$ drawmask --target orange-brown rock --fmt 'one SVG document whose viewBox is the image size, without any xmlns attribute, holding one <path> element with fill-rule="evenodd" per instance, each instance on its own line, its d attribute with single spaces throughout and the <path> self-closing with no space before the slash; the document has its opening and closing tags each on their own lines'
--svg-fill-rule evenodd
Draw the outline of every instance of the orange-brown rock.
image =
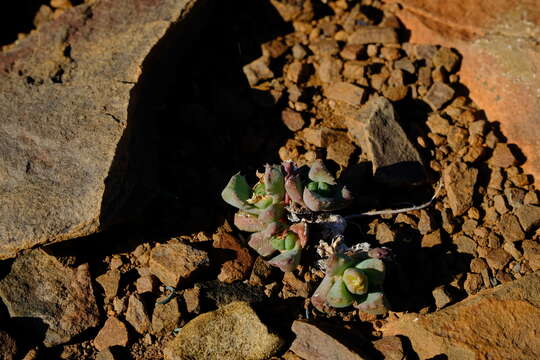
<svg viewBox="0 0 540 360">
<path fill-rule="evenodd" d="M 388 323 L 382 329 L 384 335 L 399 335 L 408 337 L 415 352 L 423 359 L 432 358 L 442 354 L 446 355 L 449 360 L 514 359 L 536 359 L 540 358 L 540 305 L 540 272 L 535 272 L 520 279 L 482 292 L 463 301 L 440 311 L 426 315 L 409 314 L 396 321 Z"/>
<path fill-rule="evenodd" d="M 470 89 L 471 98 L 485 111 L 489 120 L 500 122 L 502 130 L 511 142 L 518 144 L 528 159 L 524 165 L 526 171 L 534 175 L 538 185 L 540 176 L 540 103 L 539 99 L 540 87 L 540 50 L 538 46 L 540 35 L 540 7 L 535 0 L 512 1 L 506 0 L 495 0 L 487 1 L 465 0 L 435 1 L 427 0 L 390 0 L 399 3 L 404 7 L 397 14 L 400 19 L 411 32 L 410 42 L 417 43 L 442 44 L 447 47 L 456 48 L 463 56 L 460 73 L 462 82 Z"/>
</svg>

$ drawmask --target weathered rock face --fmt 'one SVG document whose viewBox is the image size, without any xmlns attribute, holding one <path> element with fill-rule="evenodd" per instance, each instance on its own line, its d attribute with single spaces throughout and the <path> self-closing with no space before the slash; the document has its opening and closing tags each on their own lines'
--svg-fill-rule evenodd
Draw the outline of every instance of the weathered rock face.
<svg viewBox="0 0 540 360">
<path fill-rule="evenodd" d="M 373 165 L 373 171 L 376 179 L 382 182 L 398 185 L 416 184 L 425 181 L 426 174 L 419 154 L 397 121 L 393 106 L 388 100 L 382 97 L 375 97 L 357 112 L 351 111 L 345 120 L 351 137 L 367 154 Z"/>
<path fill-rule="evenodd" d="M 540 8 L 535 0 L 519 1 L 495 0 L 487 2 L 471 0 L 455 0 L 443 2 L 424 0 L 391 0 L 403 4 L 403 9 L 397 13 L 400 19 L 411 32 L 411 42 L 420 43 L 440 44 L 458 49 L 463 56 L 460 74 L 462 82 L 470 89 L 472 98 L 486 113 L 491 121 L 499 121 L 503 131 L 510 141 L 518 144 L 528 159 L 524 165 L 525 169 L 536 177 L 537 184 L 540 177 L 540 104 L 538 98 L 540 90 L 540 79 L 537 75 L 540 68 L 540 55 L 537 42 L 540 37 Z"/>
<path fill-rule="evenodd" d="M 196 0 L 104 0 L 78 6 L 68 10 L 57 19 L 46 24 L 0 54 L 0 179 L 0 259 L 12 257 L 20 250 L 39 244 L 64 240 L 93 233 L 113 220 L 134 185 L 128 174 L 138 165 L 129 156 L 135 124 L 132 118 L 142 67 L 154 48 L 175 22 L 185 17 Z"/>
<path fill-rule="evenodd" d="M 397 321 L 388 323 L 383 329 L 384 335 L 402 335 L 409 338 L 414 349 L 421 358 L 431 358 L 444 353 L 449 360 L 456 359 L 464 360 L 471 359 L 540 359 L 540 339 L 538 335 L 540 328 L 540 273 L 536 272 L 520 279 L 480 293 L 464 301 L 437 312 L 424 316 L 407 315 Z"/>
<path fill-rule="evenodd" d="M 99 313 L 93 292 L 87 264 L 81 265 L 74 270 L 63 265 L 55 258 L 38 249 L 18 257 L 13 263 L 9 272 L 0 282 L 0 297 L 7 308 L 12 318 L 34 318 L 41 320 L 46 327 L 43 343 L 48 347 L 67 342 L 75 336 L 90 328 L 99 325 Z M 37 325 L 28 330 L 35 333 L 41 331 Z"/>
<path fill-rule="evenodd" d="M 269 333 L 267 327 L 262 323 L 249 305 L 244 302 L 235 302 L 215 311 L 203 314 L 190 321 L 172 341 L 168 343 L 164 351 L 165 360 L 186 359 L 266 359 L 273 355 L 282 344 L 282 340 L 276 335 Z"/>
</svg>

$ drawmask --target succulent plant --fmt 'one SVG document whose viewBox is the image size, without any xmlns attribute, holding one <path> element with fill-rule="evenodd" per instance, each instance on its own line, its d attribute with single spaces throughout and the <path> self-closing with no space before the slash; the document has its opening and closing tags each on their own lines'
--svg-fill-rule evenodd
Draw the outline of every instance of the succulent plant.
<svg viewBox="0 0 540 360">
<path fill-rule="evenodd" d="M 342 209 L 348 205 L 352 199 L 352 194 L 345 186 L 339 185 L 336 180 L 330 173 L 324 165 L 323 160 L 315 160 L 310 167 L 306 177 L 304 168 L 297 168 L 295 164 L 291 161 L 284 162 L 283 167 L 285 171 L 285 181 L 286 199 L 310 211 L 316 212 L 323 211 L 334 211 Z"/>
<path fill-rule="evenodd" d="M 232 177 L 221 194 L 224 201 L 239 209 L 234 218 L 234 223 L 237 228 L 243 231 L 252 232 L 248 244 L 263 257 L 269 257 L 279 251 L 278 255 L 269 260 L 270 264 L 279 268 L 284 271 L 292 271 L 298 266 L 302 250 L 307 242 L 307 224 L 302 221 L 290 224 L 285 216 L 291 205 L 302 208 L 304 212 L 332 211 L 346 207 L 352 198 L 351 193 L 343 186 L 338 185 L 336 180 L 326 168 L 321 160 L 317 160 L 309 167 L 298 168 L 294 162 L 286 161 L 281 165 L 266 165 L 264 173 L 257 173 L 258 182 L 250 188 L 245 177 L 238 173 Z"/>
<path fill-rule="evenodd" d="M 326 311 L 328 307 L 339 308 L 347 307 L 352 305 L 362 311 L 373 314 L 383 314 L 387 312 L 386 303 L 383 292 L 383 285 L 385 273 L 385 267 L 383 262 L 379 257 L 386 249 L 373 249 L 368 252 L 368 256 L 376 256 L 361 260 L 341 254 L 334 254 L 328 258 L 326 273 L 325 277 L 311 298 L 311 303 L 320 311 Z"/>
</svg>

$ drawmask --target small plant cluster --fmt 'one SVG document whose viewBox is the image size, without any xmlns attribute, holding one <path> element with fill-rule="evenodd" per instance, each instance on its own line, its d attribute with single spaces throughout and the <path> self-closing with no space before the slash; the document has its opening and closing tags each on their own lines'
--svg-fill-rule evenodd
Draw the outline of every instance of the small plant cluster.
<svg viewBox="0 0 540 360">
<path fill-rule="evenodd" d="M 248 244 L 262 256 L 269 259 L 269 263 L 285 272 L 292 271 L 299 265 L 302 253 L 309 239 L 307 218 L 313 218 L 317 213 L 338 211 L 348 206 L 354 198 L 346 186 L 339 184 L 321 160 L 317 160 L 309 166 L 297 167 L 293 161 L 287 161 L 280 165 L 266 165 L 263 173 L 256 172 L 258 180 L 254 186 L 249 186 L 245 177 L 238 173 L 231 178 L 222 193 L 222 198 L 229 204 L 239 209 L 234 218 L 234 225 L 242 231 L 251 232 Z M 383 304 L 382 287 L 384 276 L 384 264 L 380 256 L 360 260 L 356 257 L 337 252 L 329 257 L 326 268 L 326 276 L 312 298 L 317 309 L 322 310 L 327 306 L 338 308 L 354 305 L 360 309 L 382 311 Z"/>
</svg>

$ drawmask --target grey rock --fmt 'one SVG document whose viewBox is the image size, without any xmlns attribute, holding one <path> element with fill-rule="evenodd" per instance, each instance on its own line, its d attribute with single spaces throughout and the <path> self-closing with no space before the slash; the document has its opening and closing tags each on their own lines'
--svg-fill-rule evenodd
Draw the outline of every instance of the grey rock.
<svg viewBox="0 0 540 360">
<path fill-rule="evenodd" d="M 45 243 L 56 242 L 92 234 L 118 220 L 123 206 L 138 181 L 130 172 L 145 163 L 148 149 L 138 157 L 132 156 L 135 118 L 132 112 L 136 96 L 141 88 L 139 80 L 143 63 L 166 32 L 185 17 L 197 0 L 161 0 L 152 2 L 151 7 L 127 0 L 103 0 L 79 5 L 69 10 L 0 53 L 0 190 L 0 259 L 12 257 L 21 250 Z"/>
<path fill-rule="evenodd" d="M 516 209 L 515 212 L 524 231 L 528 232 L 534 228 L 540 226 L 540 207 L 532 205 L 525 205 Z"/>
<path fill-rule="evenodd" d="M 347 115 L 345 121 L 353 141 L 358 144 L 367 155 L 373 166 L 373 170 L 376 180 L 393 185 L 406 185 L 422 183 L 426 178 L 425 170 L 420 155 L 399 124 L 392 104 L 386 99 L 382 97 L 374 97 L 359 110 L 351 111 Z"/>
<path fill-rule="evenodd" d="M 243 302 L 234 302 L 220 309 L 200 315 L 189 322 L 184 326 L 178 335 L 165 346 L 164 353 L 165 360 L 196 359 L 220 360 L 225 359 L 239 359 L 253 360 L 269 358 L 277 352 L 283 343 L 280 337 L 269 332 L 267 327 L 263 324 L 250 306 Z"/>
<path fill-rule="evenodd" d="M 442 106 L 453 98 L 455 91 L 449 86 L 439 81 L 435 81 L 428 91 L 423 100 L 430 105 L 433 110 L 439 110 Z"/>
<path fill-rule="evenodd" d="M 11 318 L 38 318 L 48 327 L 45 331 L 43 343 L 48 347 L 68 342 L 75 336 L 90 328 L 97 326 L 99 322 L 99 314 L 92 287 L 87 264 L 81 265 L 75 269 L 69 268 L 63 265 L 55 258 L 38 249 L 18 257 L 13 263 L 9 272 L 0 282 L 0 297 L 6 306 Z M 40 331 L 33 328 L 28 331 Z"/>
</svg>

